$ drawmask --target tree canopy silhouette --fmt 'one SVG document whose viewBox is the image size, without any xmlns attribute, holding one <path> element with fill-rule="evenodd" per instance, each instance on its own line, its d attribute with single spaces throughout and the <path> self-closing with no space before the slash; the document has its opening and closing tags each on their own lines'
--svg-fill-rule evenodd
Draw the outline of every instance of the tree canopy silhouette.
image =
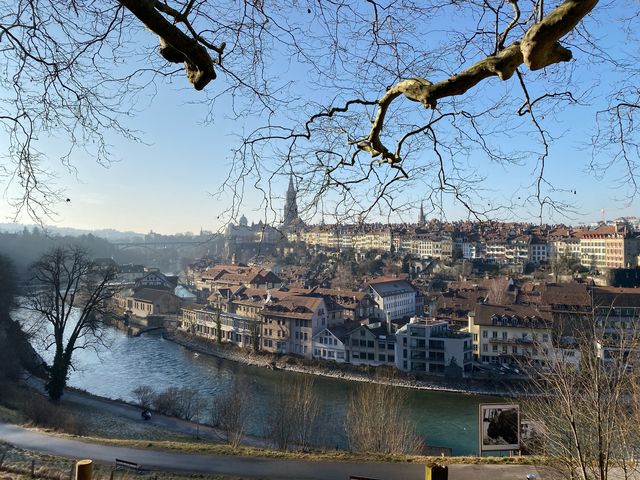
<svg viewBox="0 0 640 480">
<path fill-rule="evenodd" d="M 534 208 L 541 217 L 546 210 L 571 211 L 575 185 L 550 183 L 545 168 L 554 142 L 562 135 L 553 120 L 568 107 L 590 104 L 595 113 L 584 141 L 592 146 L 592 158 L 584 163 L 597 174 L 613 168 L 625 187 L 627 201 L 637 195 L 638 138 L 634 127 L 640 99 L 637 83 L 639 3 L 590 0 L 520 0 L 330 1 L 255 0 L 210 2 L 203 0 L 121 0 L 99 3 L 89 1 L 3 0 L 0 21 L 0 63 L 5 71 L 0 100 L 0 120 L 11 143 L 2 171 L 13 187 L 11 200 L 16 212 L 39 218 L 53 213 L 55 202 L 66 198 L 50 182 L 46 156 L 38 148 L 40 137 L 64 134 L 69 149 L 60 160 L 70 168 L 75 149 L 84 149 L 103 164 L 110 160 L 107 136 L 114 133 L 133 139 L 141 135 L 122 124 L 140 92 L 169 87 L 161 79 L 184 75 L 209 106 L 208 122 L 225 115 L 261 120 L 257 127 L 247 129 L 233 153 L 233 166 L 222 188 L 233 192 L 230 213 L 235 214 L 247 183 L 264 192 L 264 206 L 277 216 L 270 189 L 272 181 L 292 171 L 296 176 L 303 209 L 309 216 L 319 209 L 362 218 L 376 208 L 389 212 L 399 209 L 398 193 L 419 185 L 421 194 L 437 210 L 447 195 L 478 217 L 504 207 Z M 508 167 L 531 162 L 531 183 L 506 205 L 484 189 L 493 163 Z M 231 110 L 217 111 L 218 98 L 230 99 Z"/>
</svg>

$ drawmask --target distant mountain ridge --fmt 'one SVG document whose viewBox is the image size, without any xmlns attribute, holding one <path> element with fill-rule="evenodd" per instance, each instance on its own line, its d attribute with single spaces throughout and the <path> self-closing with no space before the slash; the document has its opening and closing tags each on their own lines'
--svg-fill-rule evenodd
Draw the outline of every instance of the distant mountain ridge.
<svg viewBox="0 0 640 480">
<path fill-rule="evenodd" d="M 101 229 L 95 230 L 81 229 L 70 227 L 46 226 L 47 231 L 52 234 L 66 236 L 78 236 L 90 234 L 112 241 L 135 240 L 144 240 L 145 234 L 137 232 L 129 231 L 124 232 L 113 229 Z M 0 232 L 13 233 L 23 231 L 25 227 L 32 231 L 35 228 L 41 229 L 40 225 L 30 224 L 5 223 L 0 223 Z"/>
</svg>

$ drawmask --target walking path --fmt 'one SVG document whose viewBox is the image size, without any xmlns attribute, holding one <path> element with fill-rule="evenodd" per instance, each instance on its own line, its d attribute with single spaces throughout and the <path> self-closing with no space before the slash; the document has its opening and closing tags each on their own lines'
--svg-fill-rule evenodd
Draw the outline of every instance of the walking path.
<svg viewBox="0 0 640 480">
<path fill-rule="evenodd" d="M 166 451 L 138 449 L 103 445 L 51 435 L 0 422 L 0 439 L 17 447 L 69 458 L 88 458 L 101 463 L 114 463 L 116 458 L 138 463 L 144 468 L 152 470 L 225 475 L 252 478 L 286 480 L 322 480 L 339 479 L 348 480 L 350 476 L 359 476 L 387 480 L 424 480 L 424 466 L 410 463 L 375 463 L 285 460 L 281 459 L 194 454 Z M 449 480 L 473 479 L 478 480 L 505 480 L 526 479 L 528 474 L 533 473 L 539 479 L 553 479 L 549 472 L 532 466 L 514 465 L 451 465 L 449 469 Z"/>
</svg>

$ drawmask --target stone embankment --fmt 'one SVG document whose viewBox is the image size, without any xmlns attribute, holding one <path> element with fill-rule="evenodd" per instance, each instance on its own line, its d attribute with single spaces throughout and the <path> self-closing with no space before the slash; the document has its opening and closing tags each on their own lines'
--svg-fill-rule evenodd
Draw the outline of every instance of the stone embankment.
<svg viewBox="0 0 640 480">
<path fill-rule="evenodd" d="M 306 360 L 296 357 L 263 353 L 258 354 L 227 344 L 219 344 L 212 340 L 205 339 L 177 330 L 163 332 L 165 338 L 193 351 L 253 366 L 276 369 L 349 381 L 382 383 L 407 388 L 467 394 L 513 397 L 527 394 L 523 384 L 506 382 L 501 379 L 451 379 L 439 377 L 417 378 L 405 374 L 389 367 L 371 367 Z"/>
</svg>

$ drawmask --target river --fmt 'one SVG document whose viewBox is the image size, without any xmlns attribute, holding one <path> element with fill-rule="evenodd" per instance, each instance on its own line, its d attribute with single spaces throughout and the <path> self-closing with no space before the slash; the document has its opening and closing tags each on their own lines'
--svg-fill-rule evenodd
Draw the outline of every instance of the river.
<svg viewBox="0 0 640 480">
<path fill-rule="evenodd" d="M 132 338 L 117 329 L 107 329 L 107 347 L 96 353 L 93 349 L 77 350 L 74 354 L 76 369 L 70 374 L 69 385 L 103 397 L 133 401 L 132 391 L 141 384 L 151 385 L 158 391 L 172 386 L 196 388 L 204 397 L 212 398 L 229 388 L 235 378 L 250 384 L 250 394 L 253 401 L 250 423 L 250 432 L 260 436 L 266 406 L 280 384 L 299 374 L 249 366 L 205 355 L 198 355 L 156 334 L 148 334 Z M 491 397 L 453 393 L 411 390 L 405 414 L 415 420 L 415 426 L 428 445 L 451 447 L 454 455 L 476 454 L 478 447 L 478 404 L 500 400 Z M 328 447 L 345 447 L 344 419 L 346 404 L 355 384 L 348 381 L 316 377 L 315 386 L 323 414 L 321 437 L 316 441 Z M 52 351 L 45 351 L 42 341 L 34 341 L 34 346 L 47 362 L 52 359 Z"/>
</svg>

